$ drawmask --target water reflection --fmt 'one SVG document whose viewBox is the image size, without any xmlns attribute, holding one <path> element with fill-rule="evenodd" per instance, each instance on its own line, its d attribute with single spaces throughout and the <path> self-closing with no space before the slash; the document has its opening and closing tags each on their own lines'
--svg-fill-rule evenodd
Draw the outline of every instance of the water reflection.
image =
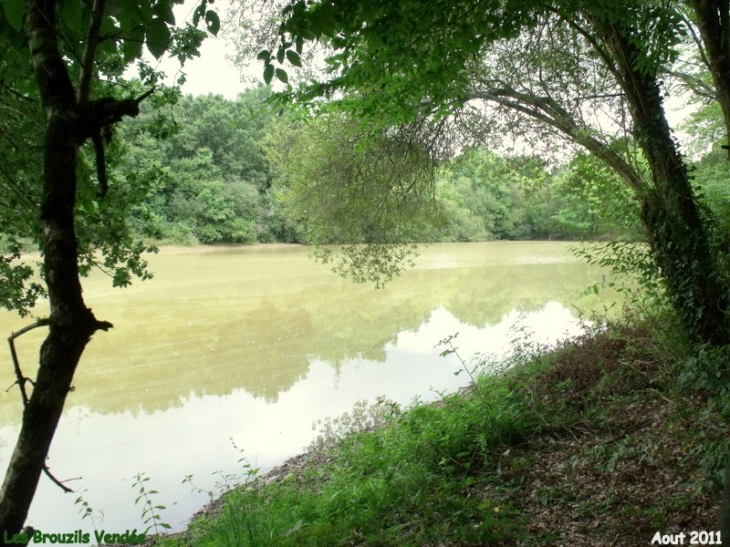
<svg viewBox="0 0 730 547">
<path fill-rule="evenodd" d="M 96 509 L 104 509 L 106 528 L 113 531 L 142 526 L 131 488 L 133 474 L 144 470 L 168 507 L 164 519 L 178 528 L 206 498 L 192 494 L 181 478 L 193 473 L 197 485 L 209 489 L 216 483 L 210 472 L 232 473 L 240 469 L 230 438 L 261 468 L 267 469 L 309 444 L 314 420 L 343 413 L 357 401 L 382 395 L 405 404 L 414 398 L 432 399 L 437 391 L 455 390 L 469 378 L 453 375 L 461 366 L 455 358 L 439 358 L 438 341 L 457 331 L 460 353 L 467 358 L 477 353 L 502 355 L 523 327 L 547 342 L 577 329 L 577 322 L 567 303 L 596 308 L 604 303 L 577 298 L 581 289 L 600 278 L 600 272 L 575 260 L 561 243 L 436 245 L 425 251 L 416 268 L 381 291 L 343 281 L 307 259 L 305 249 L 276 247 L 228 250 L 224 252 L 186 251 L 152 258 L 157 279 L 124 291 L 111 291 L 101 277 L 88 281 L 85 296 L 99 318 L 113 321 L 115 329 L 96 336 L 85 355 L 48 463 L 59 477 L 84 475 L 73 487 L 88 488 L 85 498 Z M 44 479 L 32 511 L 34 526 L 59 531 L 83 526 L 73 501 Z M 0 397 L 0 465 L 5 466 L 17 432 L 19 412 L 16 392 Z M 21 340 L 21 359 L 26 367 L 35 362 L 42 331 Z M 0 329 L 7 333 L 23 323 L 9 317 L 0 319 Z M 0 372 L 0 385 L 13 383 L 9 365 Z"/>
</svg>

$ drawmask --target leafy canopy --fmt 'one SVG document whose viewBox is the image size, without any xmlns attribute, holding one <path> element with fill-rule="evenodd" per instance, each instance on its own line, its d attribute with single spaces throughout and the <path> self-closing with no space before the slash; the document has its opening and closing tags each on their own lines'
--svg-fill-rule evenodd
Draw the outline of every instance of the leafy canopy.
<svg viewBox="0 0 730 547">
<path fill-rule="evenodd" d="M 40 213 L 45 115 L 42 111 L 26 33 L 26 3 L 22 0 L 4 0 L 0 9 L 0 108 L 4 112 L 0 130 L 0 207 L 3 215 L 0 230 L 0 306 L 27 314 L 45 290 L 33 278 L 44 273 L 42 266 L 18 263 L 21 253 L 34 249 L 43 250 L 40 241 Z M 144 48 L 157 59 L 167 50 L 183 62 L 195 55 L 206 33 L 189 24 L 176 28 L 173 7 L 179 0 L 159 0 L 153 3 L 136 0 L 60 0 L 55 3 L 58 47 L 71 79 L 76 85 L 77 101 L 94 100 L 125 99 L 140 97 L 154 87 L 156 93 L 146 101 L 159 106 L 175 102 L 178 94 L 159 85 L 161 75 L 143 60 Z M 106 147 L 106 161 L 111 191 L 105 198 L 99 198 L 95 154 L 90 143 L 82 148 L 76 174 L 78 182 L 75 217 L 80 273 L 84 274 L 97 265 L 109 273 L 116 287 L 130 284 L 132 276 L 148 277 L 141 254 L 153 248 L 135 240 L 128 224 L 130 212 L 143 197 L 148 185 L 133 173 L 125 173 L 115 169 L 124 150 L 111 135 Z M 204 21 L 208 32 L 217 32 L 220 25 L 218 17 L 203 1 L 196 10 L 194 23 Z M 136 62 L 141 80 L 129 81 L 124 75 Z M 94 36 L 99 37 L 96 49 L 90 47 Z M 95 18 L 94 8 L 104 6 Z"/>
<path fill-rule="evenodd" d="M 350 274 L 358 282 L 373 282 L 378 287 L 399 273 L 403 262 L 407 262 L 415 253 L 414 242 L 423 241 L 427 234 L 441 223 L 441 213 L 435 198 L 435 181 L 432 156 L 420 140 L 413 127 L 369 132 L 363 131 L 358 120 L 343 114 L 332 113 L 301 122 L 296 132 L 279 131 L 271 137 L 267 151 L 279 174 L 277 185 L 278 198 L 284 205 L 291 220 L 306 226 L 305 239 L 316 246 L 315 256 L 326 263 L 332 263 L 335 271 L 343 275 Z"/>
</svg>

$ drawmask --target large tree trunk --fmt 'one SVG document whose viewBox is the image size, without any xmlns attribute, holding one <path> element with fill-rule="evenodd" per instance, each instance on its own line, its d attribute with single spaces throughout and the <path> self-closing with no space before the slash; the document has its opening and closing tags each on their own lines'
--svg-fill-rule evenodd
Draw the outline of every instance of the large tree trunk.
<svg viewBox="0 0 730 547">
<path fill-rule="evenodd" d="M 730 161 L 730 0 L 690 0 L 697 18 L 697 22 L 700 32 L 715 89 L 716 98 L 722 109 L 726 131 L 728 157 Z"/>
<path fill-rule="evenodd" d="M 617 77 L 629 103 L 634 123 L 634 136 L 645 155 L 651 169 L 653 188 L 642 197 L 642 219 L 647 231 L 652 252 L 666 282 L 670 296 L 687 332 L 695 342 L 720 346 L 730 343 L 730 324 L 728 320 L 728 288 L 720 278 L 716 257 L 710 245 L 705 221 L 699 210 L 685 164 L 677 149 L 664 113 L 661 94 L 655 74 L 651 71 L 649 58 L 632 43 L 629 30 L 617 24 L 593 19 L 594 25 L 613 55 Z"/>
<path fill-rule="evenodd" d="M 42 207 L 42 239 L 46 281 L 50 304 L 49 333 L 41 348 L 38 373 L 30 399 L 24 410 L 20 434 L 0 492 L 0 530 L 12 534 L 17 533 L 23 526 L 41 474 L 80 357 L 92 335 L 98 329 L 108 330 L 111 324 L 97 321 L 83 302 L 77 266 L 77 242 L 74 230 L 74 211 L 76 196 L 76 169 L 79 147 L 86 138 L 81 132 L 74 89 L 56 43 L 56 0 L 27 0 L 27 28 L 36 77 L 47 119 L 44 147 L 44 185 Z"/>
<path fill-rule="evenodd" d="M 730 0 L 691 0 L 704 46 L 706 56 L 712 76 L 717 100 L 722 110 L 726 131 L 726 142 L 727 158 L 730 162 Z M 721 532 L 726 542 L 730 541 L 730 460 L 726 465 L 721 509 L 718 521 L 718 528 Z"/>
</svg>

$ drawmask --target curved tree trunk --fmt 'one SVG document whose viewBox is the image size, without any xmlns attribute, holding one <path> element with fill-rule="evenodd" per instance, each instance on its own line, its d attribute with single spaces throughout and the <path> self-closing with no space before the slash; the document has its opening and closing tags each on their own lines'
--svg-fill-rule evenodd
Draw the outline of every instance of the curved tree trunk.
<svg viewBox="0 0 730 547">
<path fill-rule="evenodd" d="M 730 333 L 728 288 L 720 277 L 716 257 L 711 247 L 705 222 L 697 204 L 685 164 L 677 149 L 664 113 L 661 92 L 656 77 L 651 71 L 651 61 L 630 40 L 630 31 L 619 24 L 602 21 L 594 18 L 592 22 L 615 59 L 615 73 L 629 103 L 634 123 L 634 137 L 644 153 L 651 169 L 653 188 L 642 197 L 642 217 L 656 263 L 660 267 L 671 297 L 687 332 L 695 342 L 720 346 L 730 343 Z"/>
</svg>

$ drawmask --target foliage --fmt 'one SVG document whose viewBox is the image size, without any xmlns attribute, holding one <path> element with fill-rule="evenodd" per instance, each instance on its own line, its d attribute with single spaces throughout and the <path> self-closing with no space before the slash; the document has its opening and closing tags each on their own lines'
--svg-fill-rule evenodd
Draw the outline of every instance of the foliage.
<svg viewBox="0 0 730 547">
<path fill-rule="evenodd" d="M 446 211 L 447 222 L 434 238 L 444 240 L 517 239 L 543 238 L 548 239 L 640 239 L 640 231 L 637 226 L 637 206 L 629 190 L 616 183 L 615 175 L 593 157 L 585 154 L 577 154 L 568 164 L 549 172 L 538 157 L 520 157 L 504 158 L 480 147 L 468 150 L 439 169 L 437 195 Z"/>
<path fill-rule="evenodd" d="M 423 219 L 419 228 L 394 214 L 404 204 L 398 197 L 398 185 L 386 193 L 391 199 L 382 207 L 375 199 L 379 193 L 354 193 L 339 187 L 348 162 L 358 166 L 358 177 L 374 180 L 363 161 L 390 153 L 354 124 L 337 132 L 331 130 L 337 115 L 312 122 L 292 111 L 278 118 L 266 103 L 270 91 L 254 87 L 232 101 L 219 96 L 181 97 L 171 91 L 155 99 L 154 108 L 145 107 L 138 118 L 125 121 L 116 133 L 111 184 L 118 193 L 135 190 L 127 218 L 132 234 L 155 242 L 198 243 L 309 242 L 319 246 L 317 252 L 321 259 L 336 262 L 337 271 L 352 271 L 352 265 L 371 263 L 354 274 L 365 281 L 372 272 L 395 260 L 411 256 L 410 248 L 391 244 L 332 249 L 328 244 L 383 240 L 357 211 L 372 206 L 380 217 L 401 225 L 391 230 L 393 239 L 411 230 L 411 241 L 465 241 L 499 239 L 633 237 L 633 232 L 609 217 L 618 211 L 628 215 L 633 208 L 624 204 L 606 171 L 587 156 L 580 156 L 564 167 L 549 172 L 541 158 L 526 156 L 502 157 L 480 146 L 467 149 L 453 159 L 440 162 L 432 181 L 424 166 L 425 185 L 421 193 L 431 192 L 426 185 L 433 184 L 434 201 L 416 214 Z M 308 176 L 323 188 L 325 178 L 315 172 L 315 159 L 327 173 L 334 192 L 314 191 L 302 181 Z M 351 144 L 358 139 L 357 150 L 348 158 L 340 152 Z M 399 161 L 398 156 L 389 158 L 391 166 Z"/>
<path fill-rule="evenodd" d="M 631 190 L 620 183 L 618 175 L 595 157 L 585 153 L 577 153 L 561 173 L 555 185 L 555 191 L 562 199 L 562 206 L 552 218 L 561 228 L 571 233 L 587 233 L 594 237 L 601 236 L 607 239 L 621 239 L 638 240 L 643 236 L 639 220 L 639 204 Z"/>
<path fill-rule="evenodd" d="M 272 135 L 267 151 L 279 177 L 276 183 L 279 201 L 286 207 L 286 214 L 294 223 L 306 225 L 305 241 L 316 246 L 315 256 L 341 274 L 351 274 L 355 281 L 385 282 L 399 273 L 402 263 L 414 255 L 413 243 L 424 239 L 427 232 L 438 226 L 442 219 L 434 195 L 433 159 L 414 128 L 397 128 L 372 132 L 364 131 L 356 120 L 343 115 L 334 115 L 301 121 L 296 130 Z"/>
<path fill-rule="evenodd" d="M 237 101 L 229 101 L 220 96 L 182 97 L 175 106 L 162 112 L 147 110 L 137 119 L 129 121 L 123 128 L 124 137 L 132 142 L 120 169 L 127 173 L 149 173 L 152 178 L 149 195 L 139 202 L 134 214 L 138 222 L 138 230 L 147 237 L 164 241 L 212 243 L 229 242 L 246 243 L 277 240 L 279 235 L 275 230 L 275 215 L 271 212 L 270 173 L 260 143 L 271 117 L 265 110 L 263 89 L 252 89 L 240 95 Z"/>
<path fill-rule="evenodd" d="M 152 500 L 153 496 L 159 493 L 157 490 L 146 488 L 145 484 L 151 479 L 142 472 L 135 475 L 132 487 L 138 490 L 138 495 L 135 499 L 135 506 L 141 501 L 142 519 L 142 523 L 148 527 L 141 533 L 146 534 L 151 530 L 154 530 L 155 534 L 159 534 L 163 530 L 168 530 L 172 527 L 162 520 L 159 511 L 166 509 L 164 505 L 154 505 Z"/>
</svg>

